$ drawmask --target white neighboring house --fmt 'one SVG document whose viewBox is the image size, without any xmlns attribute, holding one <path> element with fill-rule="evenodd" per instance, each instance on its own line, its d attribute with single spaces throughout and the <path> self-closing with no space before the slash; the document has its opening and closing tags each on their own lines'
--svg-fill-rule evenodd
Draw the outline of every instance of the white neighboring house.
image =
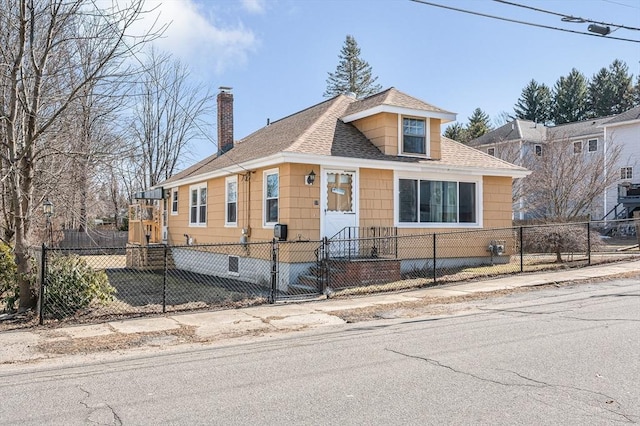
<svg viewBox="0 0 640 426">
<path fill-rule="evenodd" d="M 637 106 L 604 122 L 599 126 L 603 129 L 605 141 L 611 141 L 622 148 L 617 167 L 609 172 L 619 174 L 619 183 L 608 188 L 604 197 L 604 205 L 607 218 L 612 218 L 626 209 L 626 213 L 629 217 L 633 216 L 633 211 L 640 210 L 640 106 Z"/>
</svg>

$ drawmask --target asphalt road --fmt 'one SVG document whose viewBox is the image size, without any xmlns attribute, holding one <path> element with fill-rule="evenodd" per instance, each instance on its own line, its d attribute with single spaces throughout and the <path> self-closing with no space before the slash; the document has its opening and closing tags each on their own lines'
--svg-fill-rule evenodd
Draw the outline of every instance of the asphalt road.
<svg viewBox="0 0 640 426">
<path fill-rule="evenodd" d="M 134 358 L 105 357 L 101 362 L 72 366 L 22 366 L 13 372 L 0 374 L 0 425 L 172 424 L 315 425 L 536 424 L 590 425 L 640 423 L 640 283 L 629 279 L 529 292 L 468 303 L 452 316 L 362 322 L 311 333 L 282 336 L 233 346 L 192 348 L 189 352 L 156 352 Z"/>
</svg>

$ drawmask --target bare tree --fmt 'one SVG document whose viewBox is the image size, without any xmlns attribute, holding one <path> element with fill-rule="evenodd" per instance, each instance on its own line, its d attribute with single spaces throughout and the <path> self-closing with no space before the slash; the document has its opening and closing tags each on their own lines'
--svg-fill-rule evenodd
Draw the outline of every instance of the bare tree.
<svg viewBox="0 0 640 426">
<path fill-rule="evenodd" d="M 146 73 L 138 88 L 138 101 L 135 107 L 131 133 L 133 141 L 135 141 L 138 152 L 134 159 L 134 166 L 138 168 L 138 185 L 143 189 L 151 187 L 170 177 L 185 158 L 189 143 L 197 138 L 203 138 L 207 136 L 210 121 L 213 117 L 213 95 L 201 85 L 190 83 L 188 68 L 167 54 L 161 54 L 151 48 L 145 65 Z"/>
<path fill-rule="evenodd" d="M 546 220 L 566 221 L 590 215 L 600 207 L 606 188 L 616 183 L 619 178 L 617 173 L 606 173 L 610 170 L 614 170 L 620 156 L 620 147 L 609 140 L 598 152 L 587 152 L 581 149 L 571 139 L 559 139 L 541 144 L 537 152 L 532 150 L 523 156 L 523 166 L 533 171 L 523 182 L 523 190 L 526 197 L 527 208 L 530 214 Z"/>
<path fill-rule="evenodd" d="M 0 68 L 0 91 L 0 132 L 2 148 L 2 157 L 5 200 L 11 208 L 6 226 L 13 235 L 14 247 L 20 287 L 20 309 L 24 310 L 34 306 L 36 300 L 27 278 L 30 271 L 29 248 L 34 242 L 32 224 L 34 213 L 47 193 L 38 193 L 36 171 L 40 170 L 38 164 L 44 158 L 50 142 L 56 139 L 56 131 L 63 127 L 71 108 L 91 84 L 108 84 L 130 76 L 132 61 L 127 61 L 143 45 L 158 35 L 156 31 L 137 37 L 131 37 L 132 26 L 145 14 L 142 0 L 135 0 L 125 7 L 119 7 L 115 1 L 109 9 L 96 9 L 95 2 L 80 0 L 0 0 Z"/>
</svg>

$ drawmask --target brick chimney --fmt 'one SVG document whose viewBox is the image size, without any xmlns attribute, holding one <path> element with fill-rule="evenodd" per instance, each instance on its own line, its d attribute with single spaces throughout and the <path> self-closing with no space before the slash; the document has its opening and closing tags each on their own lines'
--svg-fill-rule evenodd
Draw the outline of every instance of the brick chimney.
<svg viewBox="0 0 640 426">
<path fill-rule="evenodd" d="M 233 148 L 234 143 L 233 128 L 233 94 L 231 93 L 232 87 L 219 87 L 220 92 L 217 96 L 217 110 L 218 114 L 217 118 L 218 132 L 218 155 L 221 155 Z"/>
</svg>

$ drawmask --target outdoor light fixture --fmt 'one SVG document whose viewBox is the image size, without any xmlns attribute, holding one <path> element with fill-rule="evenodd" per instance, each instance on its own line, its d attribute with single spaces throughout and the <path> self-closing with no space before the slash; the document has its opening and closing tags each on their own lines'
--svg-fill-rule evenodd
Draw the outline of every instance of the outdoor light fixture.
<svg viewBox="0 0 640 426">
<path fill-rule="evenodd" d="M 315 181 L 315 176 L 316 178 L 315 172 L 312 170 L 309 174 L 305 176 L 305 184 L 308 185 L 313 185 Z"/>
<path fill-rule="evenodd" d="M 611 28 L 608 26 L 602 26 L 594 24 L 590 24 L 587 28 L 589 32 L 591 32 L 599 34 L 603 36 L 605 36 L 611 33 Z"/>
<path fill-rule="evenodd" d="M 43 202 L 43 213 L 46 218 L 46 230 L 48 234 L 48 240 L 49 246 L 52 246 L 53 244 L 52 225 L 51 218 L 54 212 L 54 207 L 53 203 L 46 198 Z"/>
<path fill-rule="evenodd" d="M 43 212 L 45 216 L 49 220 L 53 214 L 54 208 L 54 207 L 53 203 L 48 200 L 48 198 L 43 201 Z"/>
</svg>

